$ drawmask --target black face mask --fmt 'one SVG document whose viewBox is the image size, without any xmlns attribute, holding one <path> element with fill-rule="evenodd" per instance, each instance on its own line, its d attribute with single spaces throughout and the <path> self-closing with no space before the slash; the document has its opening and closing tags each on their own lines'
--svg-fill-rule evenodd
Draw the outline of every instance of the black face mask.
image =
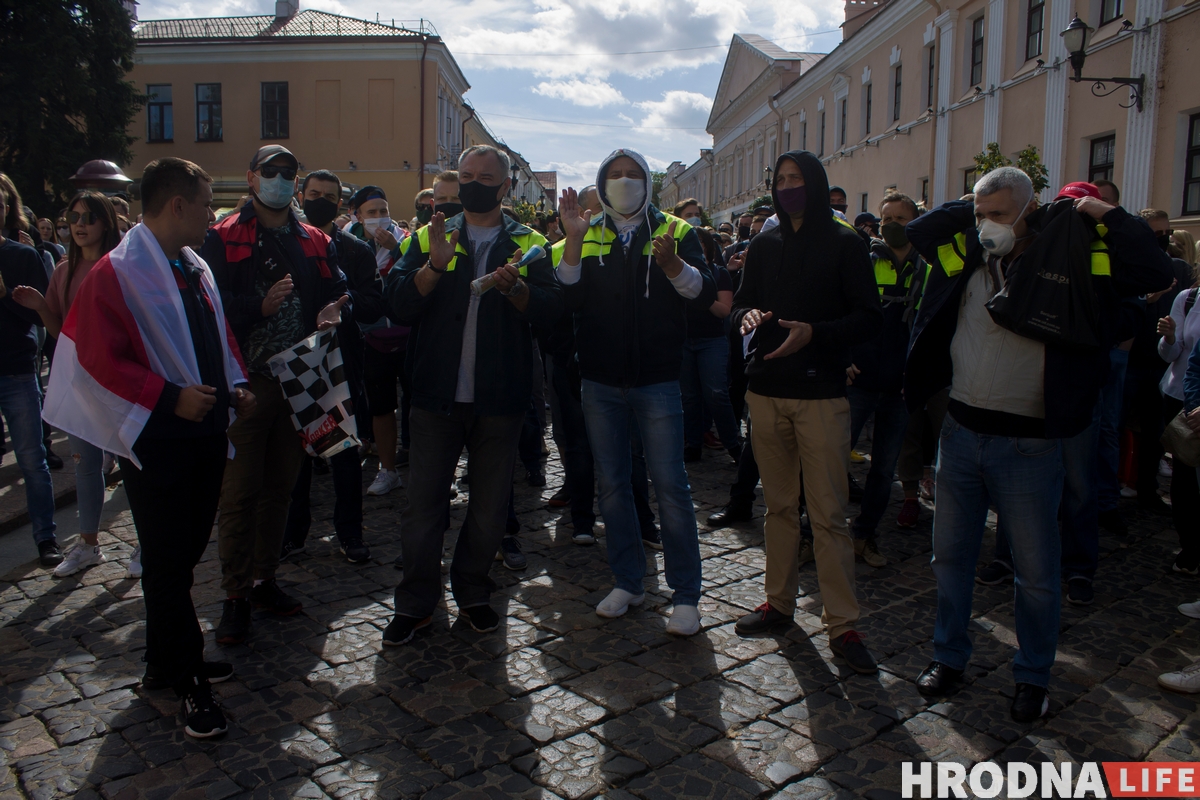
<svg viewBox="0 0 1200 800">
<path fill-rule="evenodd" d="M 456 215 L 462 213 L 464 206 L 460 203 L 447 202 L 438 204 L 434 206 L 434 212 L 443 214 L 446 219 Z"/>
<path fill-rule="evenodd" d="M 432 217 L 433 213 L 432 207 L 424 203 L 423 205 L 416 207 L 415 216 L 419 224 L 424 225 L 429 223 Z"/>
<path fill-rule="evenodd" d="M 304 214 L 309 224 L 321 229 L 336 218 L 339 205 L 323 197 L 315 199 L 304 199 L 303 204 Z"/>
<path fill-rule="evenodd" d="M 1172 244 L 1171 233 L 1163 232 L 1155 234 L 1158 242 L 1163 251 L 1168 251 L 1171 244 Z"/>
<path fill-rule="evenodd" d="M 906 228 L 903 223 L 895 222 L 890 222 L 882 225 L 880 229 L 882 234 L 882 238 L 889 247 L 896 249 L 900 249 L 906 247 L 909 243 L 906 234 Z"/>
<path fill-rule="evenodd" d="M 501 202 L 498 196 L 502 184 L 494 185 L 487 185 L 475 180 L 470 182 L 460 183 L 459 190 L 460 201 L 464 210 L 471 213 L 481 214 L 493 211 Z"/>
<path fill-rule="evenodd" d="M 739 226 L 738 231 L 738 240 L 748 240 L 751 235 L 751 230 L 750 226 Z"/>
<path fill-rule="evenodd" d="M 848 204 L 835 204 L 831 203 L 831 208 L 844 214 L 848 208 Z"/>
</svg>

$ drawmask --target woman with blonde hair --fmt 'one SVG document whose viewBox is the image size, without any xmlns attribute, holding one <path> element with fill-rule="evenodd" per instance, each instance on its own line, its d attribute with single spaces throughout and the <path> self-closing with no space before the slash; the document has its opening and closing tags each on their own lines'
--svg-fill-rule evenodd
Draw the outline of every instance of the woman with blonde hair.
<svg viewBox="0 0 1200 800">
<path fill-rule="evenodd" d="M 68 255 L 57 264 L 45 295 L 31 286 L 18 286 L 13 291 L 13 299 L 22 306 L 38 313 L 49 335 L 57 338 L 73 299 L 85 277 L 102 257 L 117 246 L 120 240 L 117 214 L 110 200 L 98 192 L 81 190 L 68 205 L 67 219 L 71 232 Z M 76 464 L 76 480 L 79 520 L 80 540 L 67 554 L 54 573 L 57 577 L 64 577 L 106 560 L 99 547 L 98 534 L 105 490 L 103 468 L 104 454 L 99 448 L 68 433 L 71 452 Z"/>
<path fill-rule="evenodd" d="M 1181 258 L 1188 263 L 1192 271 L 1193 279 L 1197 278 L 1197 245 L 1195 237 L 1188 230 L 1173 230 L 1171 237 L 1175 245 L 1179 248 L 1182 253 Z"/>
</svg>

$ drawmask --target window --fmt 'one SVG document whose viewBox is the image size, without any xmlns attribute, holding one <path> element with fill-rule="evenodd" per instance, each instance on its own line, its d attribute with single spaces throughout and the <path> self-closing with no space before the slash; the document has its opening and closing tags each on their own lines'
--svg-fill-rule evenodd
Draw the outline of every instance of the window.
<svg viewBox="0 0 1200 800">
<path fill-rule="evenodd" d="M 1100 25 L 1104 25 L 1117 19 L 1123 16 L 1123 0 L 1102 0 L 1101 4 Z"/>
<path fill-rule="evenodd" d="M 288 82 L 263 82 L 261 86 L 262 97 L 261 106 L 261 139 L 284 139 L 289 138 L 289 115 Z"/>
<path fill-rule="evenodd" d="M 1200 114 L 1195 114 L 1190 116 L 1187 146 L 1187 159 L 1185 167 L 1185 189 L 1183 207 L 1182 211 L 1184 215 L 1200 214 Z"/>
<path fill-rule="evenodd" d="M 1041 55 L 1043 46 L 1042 42 L 1044 23 L 1045 0 L 1029 0 L 1027 16 L 1025 60 L 1033 59 Z"/>
<path fill-rule="evenodd" d="M 871 124 L 873 97 L 873 84 L 869 83 L 864 88 L 865 95 L 864 98 L 864 135 L 869 135 L 871 132 Z"/>
<path fill-rule="evenodd" d="M 979 17 L 972 21 L 972 33 L 970 55 L 970 86 L 977 86 L 982 82 L 983 74 L 984 28 L 984 17 Z"/>
<path fill-rule="evenodd" d="M 844 97 L 840 102 L 840 118 L 839 141 L 839 146 L 845 146 L 846 142 L 847 109 L 848 101 Z"/>
<path fill-rule="evenodd" d="M 1111 181 L 1113 178 L 1115 158 L 1115 135 L 1104 137 L 1091 140 L 1090 147 L 1088 181 L 1105 180 Z"/>
<path fill-rule="evenodd" d="M 737 188 L 737 192 L 741 193 L 745 188 L 744 161 L 744 157 L 739 154 L 738 161 Z"/>
<path fill-rule="evenodd" d="M 820 117 L 819 146 L 818 156 L 823 156 L 825 152 L 826 113 L 827 112 L 822 111 Z"/>
<path fill-rule="evenodd" d="M 935 46 L 930 46 L 927 50 L 928 55 L 927 60 L 926 101 L 926 108 L 934 108 L 936 104 L 935 89 L 935 75 L 936 69 Z"/>
<path fill-rule="evenodd" d="M 964 170 L 963 190 L 961 195 L 965 195 L 973 193 L 975 184 L 978 179 L 978 172 L 976 168 L 972 167 Z"/>
<path fill-rule="evenodd" d="M 172 87 L 169 83 L 165 85 L 147 85 L 147 94 L 149 98 L 147 106 L 148 131 L 146 139 L 150 142 L 173 142 L 173 120 Z"/>
<path fill-rule="evenodd" d="M 801 150 L 807 150 L 807 120 L 801 122 Z"/>
<path fill-rule="evenodd" d="M 901 100 L 902 70 L 901 65 L 898 64 L 894 69 L 893 80 L 892 121 L 897 123 L 900 119 Z"/>
<path fill-rule="evenodd" d="M 860 213 L 864 213 L 869 210 L 868 201 L 868 193 L 862 193 L 861 198 Z"/>
<path fill-rule="evenodd" d="M 221 84 L 196 84 L 196 119 L 197 123 L 196 136 L 197 141 L 222 141 L 222 133 Z"/>
<path fill-rule="evenodd" d="M 921 202 L 924 207 L 928 208 L 929 200 L 929 181 L 927 178 L 921 180 Z"/>
</svg>

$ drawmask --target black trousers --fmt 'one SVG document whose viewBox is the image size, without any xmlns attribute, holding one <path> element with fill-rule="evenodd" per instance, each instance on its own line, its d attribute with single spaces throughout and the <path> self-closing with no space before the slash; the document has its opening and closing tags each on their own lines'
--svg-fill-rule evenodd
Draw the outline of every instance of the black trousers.
<svg viewBox="0 0 1200 800">
<path fill-rule="evenodd" d="M 1182 550 L 1176 559 L 1181 566 L 1191 568 L 1200 565 L 1200 485 L 1197 481 L 1197 470 L 1177 460 L 1173 464 L 1173 473 L 1170 484 L 1170 494 L 1173 520 Z M 1182 410 L 1182 401 L 1168 396 L 1163 398 L 1164 420 L 1169 422 Z"/>
<path fill-rule="evenodd" d="M 1157 365 L 1149 368 L 1130 364 L 1127 373 L 1125 392 L 1125 402 L 1129 415 L 1136 419 L 1140 430 L 1137 434 L 1137 475 L 1136 488 L 1139 502 L 1153 501 L 1157 497 L 1159 461 L 1165 452 L 1160 441 L 1164 428 L 1162 395 L 1159 390 L 1159 384 L 1165 370 L 1165 363 L 1160 369 Z"/>
<path fill-rule="evenodd" d="M 363 511 L 362 469 L 357 448 L 351 448 L 341 451 L 329 459 L 335 492 L 334 521 L 335 531 L 340 543 L 362 539 Z M 311 490 L 313 457 L 305 456 L 291 499 L 284 539 L 296 546 L 302 546 L 305 542 L 311 526 Z"/>
<path fill-rule="evenodd" d="M 140 440 L 134 449 L 142 465 L 141 471 L 125 458 L 119 459 L 126 491 L 141 548 L 143 569 L 142 587 L 146 609 L 147 631 L 146 662 L 171 681 L 179 691 L 199 675 L 203 662 L 204 639 L 192 601 L 193 572 L 210 540 L 219 502 L 228 449 L 228 437 L 225 433 L 193 439 Z"/>
</svg>

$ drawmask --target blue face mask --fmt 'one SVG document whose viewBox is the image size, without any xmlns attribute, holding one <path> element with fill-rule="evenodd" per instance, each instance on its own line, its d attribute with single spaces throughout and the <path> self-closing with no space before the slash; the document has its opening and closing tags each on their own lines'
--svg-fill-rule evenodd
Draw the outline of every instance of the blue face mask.
<svg viewBox="0 0 1200 800">
<path fill-rule="evenodd" d="M 294 190 L 295 179 L 289 180 L 280 175 L 273 178 L 266 178 L 259 176 L 259 188 L 255 195 L 259 201 L 269 208 L 279 210 L 286 208 L 290 203 Z"/>
</svg>

